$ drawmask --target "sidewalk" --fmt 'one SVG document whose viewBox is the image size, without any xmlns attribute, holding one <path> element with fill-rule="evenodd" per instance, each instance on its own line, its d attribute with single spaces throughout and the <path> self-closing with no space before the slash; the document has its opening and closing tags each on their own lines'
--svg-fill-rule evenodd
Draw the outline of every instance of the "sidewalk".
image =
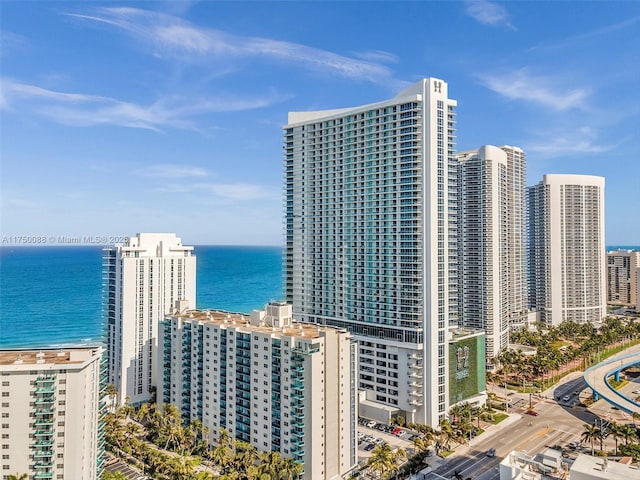
<svg viewBox="0 0 640 480">
<path fill-rule="evenodd" d="M 505 428 L 512 424 L 517 422 L 523 418 L 519 413 L 510 413 L 506 419 L 496 425 L 490 424 L 480 436 L 474 438 L 467 444 L 457 446 L 452 454 L 445 458 L 442 458 L 438 456 L 430 457 L 427 461 L 429 465 L 435 470 L 446 463 L 451 459 L 458 455 L 464 455 L 474 448 L 474 445 L 481 441 L 483 442 L 492 437 Z"/>
</svg>

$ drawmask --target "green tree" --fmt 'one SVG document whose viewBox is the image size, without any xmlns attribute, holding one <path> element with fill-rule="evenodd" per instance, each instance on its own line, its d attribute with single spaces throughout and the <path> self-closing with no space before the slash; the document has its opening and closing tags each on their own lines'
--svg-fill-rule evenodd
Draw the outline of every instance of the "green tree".
<svg viewBox="0 0 640 480">
<path fill-rule="evenodd" d="M 382 478 L 383 474 L 393 468 L 395 464 L 394 452 L 387 442 L 382 442 L 375 447 L 371 452 L 371 456 L 367 462 L 366 466 L 373 471 L 378 473 L 378 477 Z"/>
<path fill-rule="evenodd" d="M 635 427 L 627 424 L 622 427 L 620 434 L 623 439 L 624 439 L 625 443 L 625 445 L 629 444 L 632 440 L 637 439 L 637 432 Z"/>
<path fill-rule="evenodd" d="M 616 423 L 617 422 L 612 422 L 608 427 L 610 433 L 613 437 L 615 442 L 615 453 L 617 456 L 618 452 L 618 441 L 621 436 L 622 436 L 622 426 Z"/>
<path fill-rule="evenodd" d="M 281 480 L 295 480 L 299 478 L 303 471 L 303 466 L 291 458 L 284 458 L 281 464 L 278 478 Z"/>
<path fill-rule="evenodd" d="M 8 475 L 8 480 L 27 480 L 28 478 L 28 474 L 24 473 L 22 474 L 14 474 Z"/>
<path fill-rule="evenodd" d="M 584 424 L 584 430 L 581 435 L 582 441 L 589 441 L 591 444 L 591 454 L 594 455 L 594 441 L 597 439 L 601 439 L 601 431 L 596 425 Z"/>
</svg>

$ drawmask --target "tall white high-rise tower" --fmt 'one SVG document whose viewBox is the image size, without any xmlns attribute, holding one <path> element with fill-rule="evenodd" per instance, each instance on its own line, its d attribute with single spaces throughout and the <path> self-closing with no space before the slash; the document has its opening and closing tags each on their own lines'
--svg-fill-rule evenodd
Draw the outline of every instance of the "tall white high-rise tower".
<svg viewBox="0 0 640 480">
<path fill-rule="evenodd" d="M 448 410 L 448 326 L 457 323 L 457 250 L 455 150 L 455 100 L 449 99 L 447 82 L 434 78 L 426 78 L 407 88 L 392 99 L 358 107 L 335 110 L 290 113 L 284 133 L 285 215 L 286 238 L 285 253 L 285 291 L 287 301 L 293 305 L 295 317 L 301 321 L 347 328 L 359 341 L 359 389 L 367 391 L 367 398 L 405 415 L 408 421 L 436 425 Z"/>
<path fill-rule="evenodd" d="M 490 359 L 508 345 L 509 311 L 507 299 L 508 287 L 508 260 L 506 256 L 508 235 L 507 214 L 507 155 L 500 147 L 484 146 L 476 151 L 462 152 L 458 154 L 459 196 L 459 230 L 460 262 L 459 273 L 461 281 L 460 286 L 460 316 L 459 323 L 464 326 L 480 329 L 486 331 L 486 353 Z"/>
<path fill-rule="evenodd" d="M 595 176 L 547 174 L 539 184 L 528 188 L 529 216 L 529 299 L 532 307 L 538 310 L 542 322 L 554 326 L 566 320 L 582 323 L 601 320 L 606 314 L 607 262 L 606 257 L 604 211 L 604 178 Z"/>
<path fill-rule="evenodd" d="M 175 234 L 157 233 L 142 233 L 130 238 L 125 244 L 105 249 L 103 268 L 105 307 L 108 346 L 107 353 L 109 361 L 108 380 L 118 391 L 120 405 L 127 399 L 133 405 L 150 399 L 150 390 L 156 377 L 155 357 L 157 352 L 157 339 L 158 325 L 165 315 L 171 313 L 177 301 L 185 300 L 190 307 L 195 308 L 196 281 L 196 258 L 193 254 L 191 246 L 183 246 L 180 239 Z"/>
<path fill-rule="evenodd" d="M 486 145 L 479 149 L 458 153 L 458 224 L 460 292 L 459 296 L 460 326 L 482 329 L 486 332 L 486 355 L 490 359 L 507 347 L 509 326 L 522 323 L 527 307 L 524 213 L 525 195 L 524 179 L 525 173 L 525 156 L 521 148 L 506 146 L 498 147 Z"/>
</svg>

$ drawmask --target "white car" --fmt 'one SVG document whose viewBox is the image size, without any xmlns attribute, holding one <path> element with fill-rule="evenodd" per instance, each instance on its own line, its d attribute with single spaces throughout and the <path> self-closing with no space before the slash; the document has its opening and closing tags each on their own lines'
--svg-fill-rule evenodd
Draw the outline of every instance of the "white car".
<svg viewBox="0 0 640 480">
<path fill-rule="evenodd" d="M 570 400 L 570 396 L 568 395 L 566 395 L 562 397 L 562 400 L 566 402 Z"/>
<path fill-rule="evenodd" d="M 640 390 L 635 390 L 631 393 L 636 394 L 640 394 Z"/>
</svg>

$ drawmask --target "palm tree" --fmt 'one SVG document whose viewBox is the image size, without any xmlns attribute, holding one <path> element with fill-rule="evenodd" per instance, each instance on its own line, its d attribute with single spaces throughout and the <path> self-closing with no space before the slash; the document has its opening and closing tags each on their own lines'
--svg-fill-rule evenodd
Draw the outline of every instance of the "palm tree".
<svg viewBox="0 0 640 480">
<path fill-rule="evenodd" d="M 28 474 L 24 473 L 22 474 L 12 474 L 8 476 L 8 480 L 27 480 L 28 478 Z"/>
<path fill-rule="evenodd" d="M 387 442 L 382 442 L 372 450 L 372 454 L 366 465 L 366 467 L 377 472 L 381 479 L 384 473 L 392 469 L 395 464 L 395 459 L 393 450 Z"/>
<path fill-rule="evenodd" d="M 455 433 L 451 424 L 447 419 L 442 419 L 440 422 L 440 433 L 438 437 L 442 446 L 445 450 L 448 450 L 451 440 L 455 439 L 456 437 Z"/>
<path fill-rule="evenodd" d="M 424 438 L 419 436 L 413 439 L 414 448 L 419 452 L 422 452 L 426 450 L 428 446 L 428 445 Z"/>
<path fill-rule="evenodd" d="M 210 451 L 209 456 L 214 463 L 224 471 L 230 463 L 232 459 L 233 451 L 232 444 L 233 446 L 233 441 L 230 435 L 226 429 L 222 428 L 220 431 L 219 436 L 217 441 L 218 445 L 214 449 Z"/>
<path fill-rule="evenodd" d="M 581 438 L 585 441 L 590 441 L 592 449 L 591 454 L 594 455 L 594 441 L 597 439 L 601 439 L 600 430 L 596 425 L 584 424 L 583 427 L 585 429 L 581 435 Z"/>
<path fill-rule="evenodd" d="M 176 456 L 171 459 L 172 471 L 171 478 L 178 480 L 187 480 L 192 478 L 194 473 L 194 460 L 183 456 Z"/>
<path fill-rule="evenodd" d="M 625 445 L 627 445 L 630 441 L 635 439 L 637 438 L 637 434 L 636 429 L 634 426 L 628 424 L 623 426 L 620 434 L 623 437 L 625 441 Z"/>
<path fill-rule="evenodd" d="M 280 470 L 280 465 L 282 462 L 282 458 L 279 452 L 275 451 L 269 451 L 267 452 L 260 452 L 258 455 L 260 463 L 259 466 L 259 470 L 261 474 L 266 474 L 270 477 L 267 478 L 276 478 Z"/>
<path fill-rule="evenodd" d="M 477 420 L 477 428 L 480 429 L 480 422 L 482 414 L 486 411 L 486 405 L 483 404 L 476 407 L 472 407 L 471 412 L 473 418 L 474 416 Z"/>
<path fill-rule="evenodd" d="M 615 453 L 617 456 L 618 450 L 618 439 L 621 437 L 622 433 L 622 426 L 616 423 L 617 422 L 612 422 L 608 427 L 610 433 L 613 437 L 615 442 Z"/>
<path fill-rule="evenodd" d="M 455 424 L 459 422 L 463 416 L 465 412 L 465 404 L 460 403 L 451 407 L 449 411 L 450 414 L 453 418 L 453 423 Z"/>
<path fill-rule="evenodd" d="M 282 480 L 294 480 L 299 478 L 303 471 L 303 466 L 292 458 L 284 458 L 280 465 L 279 474 L 278 478 Z"/>
<path fill-rule="evenodd" d="M 233 463 L 235 468 L 241 471 L 247 471 L 252 466 L 256 464 L 258 459 L 258 453 L 256 447 L 247 442 L 236 440 L 235 442 L 236 448 L 235 446 L 236 453 L 233 459 Z"/>
</svg>

